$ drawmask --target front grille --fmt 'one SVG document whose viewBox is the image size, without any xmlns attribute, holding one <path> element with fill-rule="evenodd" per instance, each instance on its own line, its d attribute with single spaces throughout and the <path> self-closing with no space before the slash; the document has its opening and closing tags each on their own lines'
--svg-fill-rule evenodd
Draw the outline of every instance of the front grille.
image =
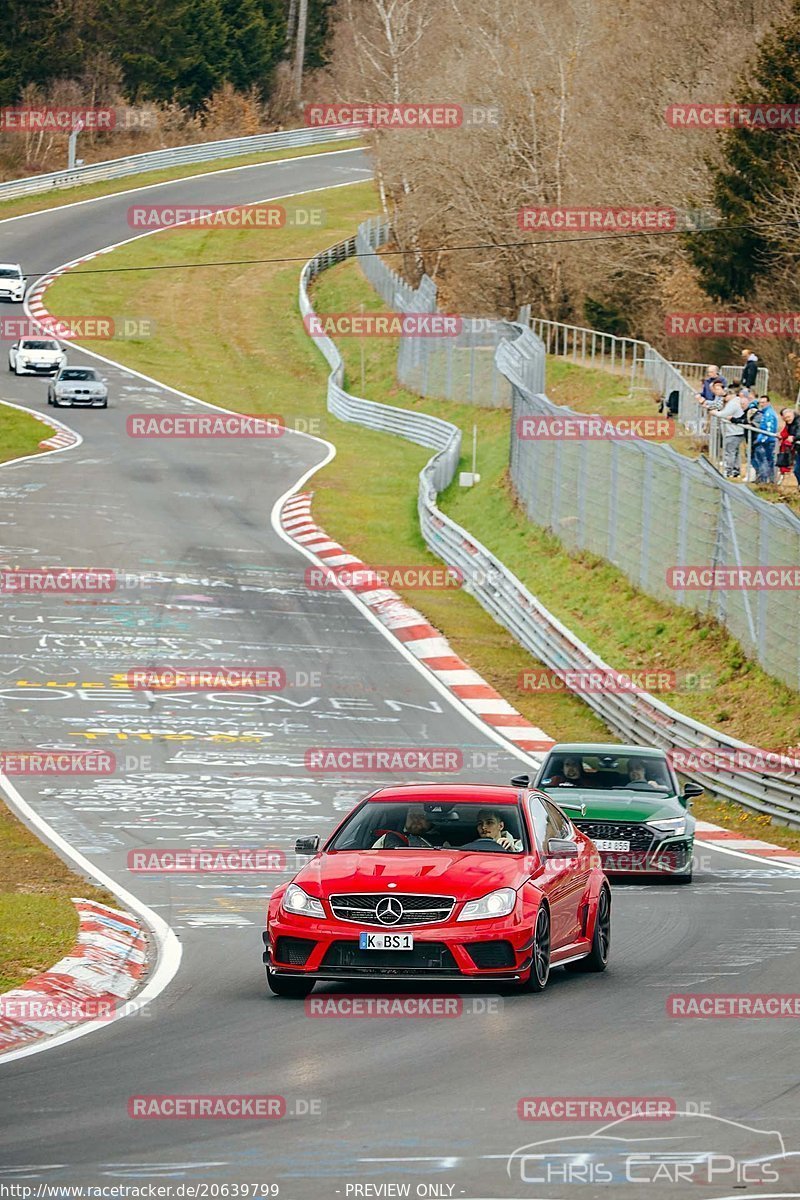
<svg viewBox="0 0 800 1200">
<path fill-rule="evenodd" d="M 364 975 L 380 973 L 397 975 L 426 973 L 433 975 L 458 973 L 458 966 L 449 948 L 442 942 L 418 942 L 411 951 L 362 951 L 356 941 L 337 941 L 330 946 L 323 959 L 321 969 L 330 968 L 346 973 Z"/>
<path fill-rule="evenodd" d="M 448 920 L 455 906 L 455 897 L 386 892 L 382 893 L 359 893 L 330 896 L 330 902 L 333 915 L 341 921 L 358 924 L 364 924 L 387 928 L 438 923 Z M 378 905 L 393 900 L 399 907 L 399 919 L 381 919 L 377 914 Z"/>
<path fill-rule="evenodd" d="M 506 941 L 468 942 L 465 947 L 477 967 L 481 969 L 506 968 L 515 966 L 515 955 L 512 945 Z"/>
<path fill-rule="evenodd" d="M 653 832 L 642 823 L 593 821 L 577 820 L 573 823 L 585 834 L 593 840 L 625 840 L 630 843 L 629 850 L 633 852 L 643 852 L 649 850 L 653 841 Z M 614 853 L 612 850 L 602 853 Z"/>
<path fill-rule="evenodd" d="M 281 937 L 277 939 L 274 956 L 276 962 L 299 966 L 305 965 L 316 944 L 313 940 L 287 937 Z"/>
</svg>

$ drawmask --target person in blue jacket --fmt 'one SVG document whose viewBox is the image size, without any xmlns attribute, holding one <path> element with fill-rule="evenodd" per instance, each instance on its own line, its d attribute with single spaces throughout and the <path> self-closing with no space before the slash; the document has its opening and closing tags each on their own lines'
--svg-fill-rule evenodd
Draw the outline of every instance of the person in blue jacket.
<svg viewBox="0 0 800 1200">
<path fill-rule="evenodd" d="M 778 417 L 771 405 L 767 395 L 763 395 L 758 398 L 758 430 L 753 449 L 753 463 L 756 473 L 756 482 L 761 483 L 774 483 L 776 449 L 778 425 Z"/>
</svg>

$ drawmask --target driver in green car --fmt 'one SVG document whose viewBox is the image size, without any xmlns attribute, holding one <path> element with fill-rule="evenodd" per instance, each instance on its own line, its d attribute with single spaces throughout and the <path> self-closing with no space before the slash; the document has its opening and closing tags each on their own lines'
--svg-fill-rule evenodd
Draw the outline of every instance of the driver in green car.
<svg viewBox="0 0 800 1200">
<path fill-rule="evenodd" d="M 582 760 L 576 756 L 566 756 L 563 761 L 561 771 L 542 781 L 542 786 L 574 787 L 589 786 L 589 782 L 584 771 Z"/>
<path fill-rule="evenodd" d="M 637 788 L 637 785 L 645 784 L 655 789 L 664 790 L 664 783 L 656 780 L 647 778 L 645 762 L 643 760 L 631 758 L 627 761 L 628 783 L 625 787 L 632 788 Z"/>
</svg>

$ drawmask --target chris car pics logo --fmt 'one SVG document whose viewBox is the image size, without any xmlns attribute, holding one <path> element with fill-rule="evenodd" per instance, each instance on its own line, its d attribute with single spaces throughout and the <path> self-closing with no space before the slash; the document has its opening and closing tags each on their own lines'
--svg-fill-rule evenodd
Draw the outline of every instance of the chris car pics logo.
<svg viewBox="0 0 800 1200">
<path fill-rule="evenodd" d="M 675 1189 L 694 1184 L 707 1200 L 720 1200 L 751 1189 L 769 1186 L 771 1191 L 798 1195 L 779 1185 L 789 1183 L 789 1168 L 797 1153 L 788 1151 L 781 1133 L 718 1117 L 706 1111 L 707 1104 L 686 1102 L 669 1116 L 669 1132 L 636 1113 L 573 1136 L 537 1140 L 515 1150 L 506 1161 L 508 1178 L 527 1185 L 561 1187 L 579 1184 L 600 1185 L 638 1184 L 640 1188 L 661 1185 L 661 1196 L 675 1195 Z"/>
</svg>

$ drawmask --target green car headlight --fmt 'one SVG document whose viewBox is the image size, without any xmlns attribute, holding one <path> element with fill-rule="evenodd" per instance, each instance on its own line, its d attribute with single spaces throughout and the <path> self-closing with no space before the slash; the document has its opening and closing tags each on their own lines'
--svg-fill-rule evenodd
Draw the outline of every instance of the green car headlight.
<svg viewBox="0 0 800 1200">
<path fill-rule="evenodd" d="M 512 888 L 503 888 L 492 892 L 478 899 L 467 902 L 457 919 L 459 921 L 479 920 L 503 917 L 509 914 L 513 911 L 516 901 L 516 891 Z"/>
<path fill-rule="evenodd" d="M 677 817 L 667 819 L 650 821 L 646 824 L 651 828 L 660 832 L 673 834 L 679 836 L 686 832 L 687 822 L 685 817 Z"/>
</svg>

